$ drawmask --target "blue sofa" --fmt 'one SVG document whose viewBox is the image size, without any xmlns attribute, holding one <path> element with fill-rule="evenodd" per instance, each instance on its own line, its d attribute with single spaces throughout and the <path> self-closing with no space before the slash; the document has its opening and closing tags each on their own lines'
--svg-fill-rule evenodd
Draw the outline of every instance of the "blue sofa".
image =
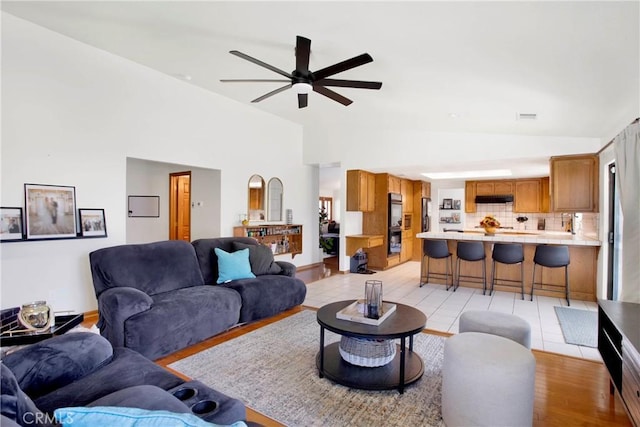
<svg viewBox="0 0 640 427">
<path fill-rule="evenodd" d="M 296 268 L 293 264 L 264 257 L 266 247 L 259 245 L 253 238 L 228 238 L 199 239 L 191 243 L 176 240 L 117 246 L 99 249 L 90 253 L 91 271 L 98 304 L 100 332 L 113 346 L 132 349 L 153 360 L 157 359 L 216 335 L 236 325 L 272 316 L 302 303 L 306 294 L 306 285 L 294 276 Z M 218 263 L 216 247 L 230 253 L 248 247 L 252 270 L 256 272 L 255 277 L 240 279 L 218 284 Z"/>
<path fill-rule="evenodd" d="M 125 407 L 146 410 L 145 416 L 156 416 L 157 411 L 170 411 L 174 416 L 197 417 L 201 421 L 226 425 L 246 419 L 246 409 L 242 402 L 224 395 L 197 381 L 185 381 L 132 350 L 124 348 L 113 348 L 107 340 L 99 335 L 85 332 L 76 332 L 54 337 L 20 349 L 4 357 L 1 364 L 0 404 L 2 416 L 0 426 L 22 425 L 52 425 L 54 411 L 64 408 Z M 100 422 L 92 425 L 124 425 L 120 422 L 104 424 L 104 413 Z"/>
</svg>

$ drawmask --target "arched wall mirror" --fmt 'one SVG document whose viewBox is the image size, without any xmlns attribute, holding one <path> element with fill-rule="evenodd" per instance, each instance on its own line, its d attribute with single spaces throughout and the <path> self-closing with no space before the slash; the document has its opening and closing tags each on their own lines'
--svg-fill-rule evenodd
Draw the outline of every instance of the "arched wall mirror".
<svg viewBox="0 0 640 427">
<path fill-rule="evenodd" d="M 282 221 L 283 209 L 283 184 L 279 178 L 271 178 L 268 183 L 268 189 L 267 193 L 268 197 L 268 208 L 267 221 Z"/>
<path fill-rule="evenodd" d="M 248 184 L 248 216 L 250 221 L 261 221 L 265 220 L 265 194 L 266 190 L 265 186 L 265 182 L 262 176 L 255 174 L 250 177 Z"/>
</svg>

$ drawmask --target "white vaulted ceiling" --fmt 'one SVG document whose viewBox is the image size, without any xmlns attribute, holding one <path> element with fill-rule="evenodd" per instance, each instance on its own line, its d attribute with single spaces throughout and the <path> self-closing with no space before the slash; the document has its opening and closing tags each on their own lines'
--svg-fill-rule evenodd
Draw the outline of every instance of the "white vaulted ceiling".
<svg viewBox="0 0 640 427">
<path fill-rule="evenodd" d="M 375 61 L 333 77 L 384 82 L 381 90 L 334 88 L 355 102 L 347 107 L 312 92 L 307 109 L 298 109 L 294 91 L 288 90 L 251 106 L 306 126 L 334 126 L 426 129 L 430 131 L 597 138 L 608 138 L 638 116 L 640 92 L 640 10 L 638 1 L 498 2 L 299 1 L 295 2 L 143 1 L 2 2 L 2 10 L 60 33 L 178 78 L 190 77 L 189 83 L 244 103 L 279 87 L 280 83 L 220 83 L 220 79 L 245 78 L 280 78 L 277 74 L 227 53 L 235 49 L 289 72 L 295 68 L 294 46 L 296 34 L 311 38 L 310 70 L 317 70 L 367 51 Z M 536 121 L 515 120 L 517 113 L 536 113 Z"/>
</svg>

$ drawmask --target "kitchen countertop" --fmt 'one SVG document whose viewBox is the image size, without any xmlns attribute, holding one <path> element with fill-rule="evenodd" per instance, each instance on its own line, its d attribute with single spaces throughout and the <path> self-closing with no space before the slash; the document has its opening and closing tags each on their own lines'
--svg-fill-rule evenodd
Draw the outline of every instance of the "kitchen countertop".
<svg viewBox="0 0 640 427">
<path fill-rule="evenodd" d="M 569 232 L 551 231 L 517 230 L 498 230 L 494 236 L 486 236 L 483 231 L 479 229 L 464 229 L 463 232 L 456 231 L 438 232 L 426 232 L 417 234 L 416 238 L 427 238 L 455 240 L 474 240 L 492 242 L 509 242 L 531 244 L 551 244 L 581 246 L 601 246 L 601 243 L 595 234 L 591 235 L 573 235 Z"/>
</svg>

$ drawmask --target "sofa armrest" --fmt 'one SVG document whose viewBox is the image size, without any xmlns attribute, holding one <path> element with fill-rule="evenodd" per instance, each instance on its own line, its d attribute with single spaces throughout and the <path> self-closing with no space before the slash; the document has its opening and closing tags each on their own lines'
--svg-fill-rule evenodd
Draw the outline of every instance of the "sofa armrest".
<svg viewBox="0 0 640 427">
<path fill-rule="evenodd" d="M 297 267 L 293 264 L 289 262 L 283 261 L 275 261 L 275 263 L 279 265 L 282 269 L 281 275 L 285 275 L 291 277 L 295 277 Z"/>
<path fill-rule="evenodd" d="M 153 299 L 148 295 L 137 289 L 129 287 L 110 288 L 99 295 L 98 302 L 98 306 L 100 319 L 98 323 L 101 333 L 114 347 L 125 347 L 125 341 L 124 322 L 132 316 L 150 309 L 153 303 Z"/>
<path fill-rule="evenodd" d="M 17 350 L 4 357 L 3 363 L 14 375 L 21 389 L 32 398 L 36 399 L 52 391 L 67 385 L 92 373 L 111 361 L 113 354 L 113 348 L 106 339 L 94 333 L 80 332 L 56 336 Z"/>
</svg>

